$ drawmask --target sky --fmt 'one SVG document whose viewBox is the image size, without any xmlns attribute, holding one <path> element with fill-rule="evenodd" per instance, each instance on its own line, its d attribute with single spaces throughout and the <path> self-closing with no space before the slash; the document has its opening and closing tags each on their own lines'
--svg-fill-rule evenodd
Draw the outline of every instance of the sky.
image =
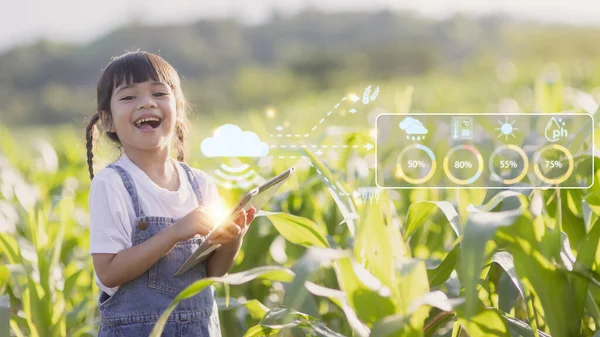
<svg viewBox="0 0 600 337">
<path fill-rule="evenodd" d="M 600 0 L 594 0 L 107 0 L 97 1 L 75 0 L 1 0 L 2 10 L 0 14 L 0 52 L 17 45 L 30 43 L 42 37 L 59 41 L 81 43 L 87 42 L 133 20 L 140 22 L 154 24 L 167 24 L 191 22 L 202 18 L 233 17 L 248 23 L 258 23 L 268 18 L 273 7 L 284 13 L 292 14 L 308 6 L 326 11 L 371 11 L 383 9 L 411 9 L 428 16 L 438 18 L 448 16 L 457 12 L 470 13 L 478 15 L 500 12 L 520 18 L 528 18 L 542 21 L 561 22 L 573 24 L 600 24 Z"/>
</svg>

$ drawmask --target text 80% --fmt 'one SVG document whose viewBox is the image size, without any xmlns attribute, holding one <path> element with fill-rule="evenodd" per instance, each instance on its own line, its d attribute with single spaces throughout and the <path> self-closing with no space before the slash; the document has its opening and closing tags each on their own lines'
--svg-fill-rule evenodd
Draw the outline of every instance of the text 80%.
<svg viewBox="0 0 600 337">
<path fill-rule="evenodd" d="M 472 163 L 469 161 L 455 161 L 454 168 L 472 168 Z"/>
</svg>

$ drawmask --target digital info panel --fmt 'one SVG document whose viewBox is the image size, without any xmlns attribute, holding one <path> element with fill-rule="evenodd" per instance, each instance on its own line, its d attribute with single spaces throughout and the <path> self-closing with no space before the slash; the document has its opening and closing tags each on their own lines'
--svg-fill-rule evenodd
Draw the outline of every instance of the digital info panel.
<svg viewBox="0 0 600 337">
<path fill-rule="evenodd" d="M 427 113 L 393 114 L 379 114 L 376 121 L 377 133 L 377 166 L 376 183 L 380 188 L 399 189 L 432 188 L 438 189 L 481 188 L 504 189 L 558 188 L 583 189 L 591 187 L 594 183 L 593 138 L 594 116 L 581 113 L 549 114 L 526 113 L 522 114 L 441 114 Z"/>
</svg>

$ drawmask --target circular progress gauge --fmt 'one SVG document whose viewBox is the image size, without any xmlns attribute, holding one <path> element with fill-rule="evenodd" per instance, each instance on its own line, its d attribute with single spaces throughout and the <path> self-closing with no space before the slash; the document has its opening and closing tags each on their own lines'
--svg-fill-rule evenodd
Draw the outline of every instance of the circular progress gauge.
<svg viewBox="0 0 600 337">
<path fill-rule="evenodd" d="M 558 185 L 567 180 L 572 173 L 574 168 L 574 160 L 572 155 L 569 150 L 565 147 L 561 145 L 556 144 L 552 144 L 544 147 L 534 154 L 534 170 L 537 176 L 543 181 L 549 184 L 554 184 Z M 556 150 L 564 154 L 568 163 L 568 167 L 565 173 L 559 176 L 551 178 L 547 177 L 542 171 L 540 167 L 540 160 L 543 153 L 548 150 Z M 546 160 L 545 167 L 551 170 L 555 168 L 560 169 L 562 168 L 562 160 Z"/>
<path fill-rule="evenodd" d="M 463 144 L 452 148 L 447 154 L 444 159 L 443 165 L 445 174 L 450 180 L 456 184 L 461 185 L 466 185 L 471 184 L 477 180 L 481 175 L 483 171 L 484 162 L 482 157 L 479 151 L 474 147 L 470 145 Z M 458 178 L 453 174 L 449 165 L 451 157 L 459 151 L 467 151 L 471 153 L 475 158 L 477 162 L 477 168 L 474 174 L 470 178 L 466 179 L 462 179 Z M 470 160 L 464 160 L 460 161 L 454 161 L 455 169 L 472 169 L 473 165 Z"/>
<path fill-rule="evenodd" d="M 494 150 L 490 156 L 489 161 L 489 165 L 492 176 L 497 177 L 502 180 L 503 183 L 509 185 L 517 183 L 523 179 L 526 175 L 528 171 L 529 167 L 529 163 L 528 158 L 525 152 L 520 148 L 512 144 L 508 144 L 499 147 Z M 511 179 L 502 179 L 500 175 L 495 171 L 494 159 L 502 152 L 507 150 L 514 151 L 521 157 L 523 162 L 522 166 L 521 171 L 517 176 Z M 518 162 L 513 160 L 505 160 L 500 162 L 500 168 L 518 168 Z"/>
<path fill-rule="evenodd" d="M 437 166 L 435 156 L 432 150 L 428 147 L 424 145 L 420 144 L 413 144 L 406 147 L 398 154 L 396 162 L 396 176 L 402 179 L 411 184 L 422 184 L 426 182 L 431 179 L 435 172 Z M 407 153 L 412 150 L 419 150 L 423 151 L 427 155 L 431 162 L 429 170 L 423 177 L 419 178 L 414 178 L 409 176 L 402 166 L 404 162 L 403 163 L 403 159 Z M 412 163 L 414 167 L 426 168 L 426 162 L 418 160 L 409 160 L 408 163 L 409 168 Z"/>
</svg>

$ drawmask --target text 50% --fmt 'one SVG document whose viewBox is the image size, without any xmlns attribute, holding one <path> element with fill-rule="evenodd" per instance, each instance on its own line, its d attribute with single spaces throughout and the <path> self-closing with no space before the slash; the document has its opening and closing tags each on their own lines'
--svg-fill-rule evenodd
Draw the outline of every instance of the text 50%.
<svg viewBox="0 0 600 337">
<path fill-rule="evenodd" d="M 426 166 L 425 161 L 421 160 L 409 160 L 408 163 L 408 168 L 425 168 Z"/>
</svg>

